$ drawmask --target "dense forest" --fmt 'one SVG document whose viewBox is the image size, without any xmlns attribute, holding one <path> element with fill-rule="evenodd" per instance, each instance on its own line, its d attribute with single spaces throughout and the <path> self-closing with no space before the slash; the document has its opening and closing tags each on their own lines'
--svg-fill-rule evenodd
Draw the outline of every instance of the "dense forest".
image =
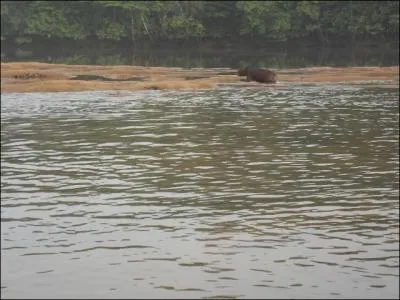
<svg viewBox="0 0 400 300">
<path fill-rule="evenodd" d="M 374 39 L 397 40 L 399 35 L 399 1 L 1 1 L 1 40 L 19 37 L 38 37 L 80 40 L 87 39 L 133 41 L 147 40 L 206 39 L 221 39 L 228 40 L 242 38 L 261 39 L 273 41 L 283 41 L 302 38 L 313 38 L 323 43 L 339 38 L 352 39 Z"/>
</svg>

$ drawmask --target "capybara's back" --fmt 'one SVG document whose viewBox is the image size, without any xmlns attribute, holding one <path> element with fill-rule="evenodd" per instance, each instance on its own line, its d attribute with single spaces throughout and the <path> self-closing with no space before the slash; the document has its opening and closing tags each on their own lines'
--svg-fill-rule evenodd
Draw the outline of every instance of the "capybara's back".
<svg viewBox="0 0 400 300">
<path fill-rule="evenodd" d="M 276 83 L 277 81 L 277 77 L 276 73 L 270 70 L 266 69 L 251 69 L 247 67 L 238 71 L 238 76 L 247 76 L 247 81 L 254 81 L 262 83 Z"/>
</svg>

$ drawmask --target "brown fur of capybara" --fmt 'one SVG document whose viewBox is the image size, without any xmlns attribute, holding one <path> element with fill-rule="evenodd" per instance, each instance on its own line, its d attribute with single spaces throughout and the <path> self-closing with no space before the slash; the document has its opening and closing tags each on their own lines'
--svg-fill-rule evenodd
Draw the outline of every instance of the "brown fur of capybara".
<svg viewBox="0 0 400 300">
<path fill-rule="evenodd" d="M 238 76 L 247 76 L 247 81 L 254 81 L 262 83 L 276 83 L 277 81 L 277 77 L 276 73 L 270 70 L 266 69 L 254 69 L 246 67 L 247 68 L 241 69 L 238 72 Z"/>
</svg>

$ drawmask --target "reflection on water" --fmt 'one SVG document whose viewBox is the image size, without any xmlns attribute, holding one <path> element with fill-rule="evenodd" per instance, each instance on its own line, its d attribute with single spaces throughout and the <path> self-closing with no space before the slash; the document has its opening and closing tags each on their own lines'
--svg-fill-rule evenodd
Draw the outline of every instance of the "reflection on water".
<svg viewBox="0 0 400 300">
<path fill-rule="evenodd" d="M 213 297 L 250 298 L 394 298 L 399 296 L 398 161 L 398 90 L 373 91 L 360 88 L 327 85 L 281 89 L 221 89 L 214 91 L 179 92 L 168 91 L 1 94 L 1 192 L 2 242 L 1 297 L 157 298 L 209 298 Z"/>
<path fill-rule="evenodd" d="M 348 66 L 397 66 L 399 62 L 399 52 L 398 43 L 377 43 L 369 45 L 353 44 L 340 44 L 326 47 L 313 43 L 302 42 L 291 43 L 275 43 L 263 44 L 251 42 L 244 42 L 232 44 L 225 43 L 208 47 L 206 41 L 180 45 L 173 42 L 162 45 L 144 45 L 140 47 L 133 47 L 115 42 L 103 43 L 97 43 L 80 41 L 78 44 L 64 43 L 54 41 L 30 43 L 17 46 L 5 40 L 2 44 L 2 62 L 28 61 L 64 64 L 103 65 L 136 65 L 192 68 L 196 67 L 213 68 L 219 67 L 224 68 L 237 68 L 250 65 L 281 69 L 285 68 L 319 66 L 343 67 Z"/>
</svg>

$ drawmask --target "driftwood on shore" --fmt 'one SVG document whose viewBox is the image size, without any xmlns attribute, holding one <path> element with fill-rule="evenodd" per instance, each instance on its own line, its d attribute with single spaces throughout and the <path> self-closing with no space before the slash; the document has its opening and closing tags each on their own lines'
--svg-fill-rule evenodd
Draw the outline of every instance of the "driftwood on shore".
<svg viewBox="0 0 400 300">
<path fill-rule="evenodd" d="M 74 80 L 78 80 L 91 81 L 95 80 L 102 81 L 143 81 L 147 78 L 143 77 L 132 77 L 121 79 L 115 79 L 102 76 L 98 75 L 88 75 L 82 74 L 84 75 L 78 75 L 71 78 L 69 79 Z"/>
<path fill-rule="evenodd" d="M 226 68 L 195 68 L 191 69 L 160 67 L 124 66 L 70 65 L 30 62 L 26 63 L 1 63 L 1 92 L 50 92 L 73 91 L 104 90 L 129 90 L 152 89 L 212 89 L 220 86 L 243 87 L 243 83 L 237 74 L 237 70 Z M 278 83 L 267 86 L 278 86 L 294 84 L 345 83 L 363 83 L 370 82 L 379 86 L 399 86 L 399 66 L 393 67 L 357 67 L 339 68 L 323 67 L 273 70 L 278 74 Z M 249 87 L 261 87 L 264 83 L 250 83 L 245 85 Z"/>
</svg>

